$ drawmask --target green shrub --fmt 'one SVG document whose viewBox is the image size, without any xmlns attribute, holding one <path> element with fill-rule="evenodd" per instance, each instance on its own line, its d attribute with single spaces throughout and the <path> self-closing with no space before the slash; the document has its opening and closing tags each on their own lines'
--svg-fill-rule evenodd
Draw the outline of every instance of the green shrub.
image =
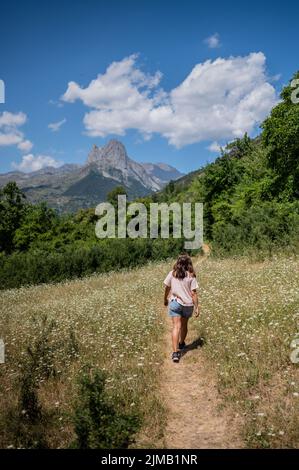
<svg viewBox="0 0 299 470">
<path fill-rule="evenodd" d="M 101 273 L 113 270 L 134 267 L 144 264 L 149 260 L 161 260 L 177 254 L 183 249 L 183 239 L 155 239 L 128 239 L 104 239 L 90 246 L 66 246 L 63 251 L 44 251 L 40 249 L 33 249 L 26 252 L 16 252 L 8 256 L 0 256 L 0 289 L 14 288 L 26 285 L 50 282 L 59 282 L 67 279 L 78 278 L 96 272 Z"/>
<path fill-rule="evenodd" d="M 41 382 L 56 376 L 56 371 L 54 365 L 54 352 L 56 345 L 50 344 L 50 336 L 55 325 L 53 321 L 48 321 L 45 315 L 39 323 L 40 333 L 33 344 L 28 347 L 20 365 L 19 363 L 21 373 L 18 381 L 19 391 L 18 401 L 15 407 L 8 410 L 4 419 L 7 430 L 7 434 L 11 436 L 11 440 L 15 447 L 30 448 L 48 448 L 46 437 L 47 429 L 52 426 L 54 413 L 44 409 L 43 408 L 39 399 L 39 389 Z M 76 339 L 70 337 L 72 344 Z"/>
<path fill-rule="evenodd" d="M 73 419 L 75 431 L 77 438 L 75 446 L 79 448 L 111 449 L 116 448 L 127 448 L 134 438 L 134 435 L 138 429 L 140 424 L 140 420 L 137 415 L 130 414 L 126 414 L 118 409 L 105 392 L 105 376 L 102 372 L 97 370 L 93 374 L 89 373 L 84 373 L 80 379 L 79 396 L 75 406 Z"/>
</svg>

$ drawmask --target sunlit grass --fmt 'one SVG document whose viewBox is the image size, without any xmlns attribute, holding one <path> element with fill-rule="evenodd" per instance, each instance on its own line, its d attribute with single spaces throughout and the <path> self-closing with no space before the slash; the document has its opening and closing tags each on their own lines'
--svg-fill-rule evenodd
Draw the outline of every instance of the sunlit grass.
<svg viewBox="0 0 299 470">
<path fill-rule="evenodd" d="M 0 335 L 6 344 L 6 363 L 0 365 L 0 447 L 15 447 L 13 436 L 6 426 L 7 411 L 18 406 L 19 382 L 28 347 L 34 345 L 41 333 L 43 318 L 54 321 L 48 340 L 54 373 L 45 379 L 41 374 L 38 393 L 42 407 L 53 419 L 46 432 L 47 445 L 54 448 L 70 446 L 75 438 L 71 417 L 72 409 L 78 393 L 77 381 L 86 365 L 103 370 L 107 373 L 107 391 L 119 406 L 128 411 L 133 410 L 143 417 L 143 426 L 134 445 L 143 447 L 159 445 L 165 418 L 165 414 L 159 393 L 160 367 L 164 358 L 164 320 L 165 310 L 162 304 L 162 281 L 172 265 L 172 261 L 152 264 L 139 269 L 93 276 L 80 280 L 4 291 L 0 292 Z M 297 258 L 276 258 L 262 263 L 252 263 L 247 260 L 207 260 L 198 266 L 202 315 L 198 322 L 193 320 L 205 342 L 202 352 L 207 367 L 215 371 L 219 391 L 225 402 L 245 418 L 244 436 L 248 447 L 299 447 L 299 441 L 299 387 L 298 366 L 290 361 L 291 342 L 299 334 L 299 263 Z"/>
<path fill-rule="evenodd" d="M 146 445 L 152 445 L 153 435 L 159 435 L 163 411 L 157 395 L 158 379 L 162 359 L 159 339 L 163 338 L 164 324 L 161 317 L 162 305 L 162 291 L 161 286 L 165 272 L 165 264 L 154 264 L 137 270 L 93 276 L 82 280 L 67 282 L 55 285 L 44 285 L 1 292 L 0 297 L 1 314 L 0 323 L 0 336 L 4 338 L 6 346 L 6 365 L 1 365 L 0 406 L 2 418 L 8 408 L 17 405 L 18 388 L 17 383 L 27 347 L 34 344 L 40 334 L 42 318 L 46 315 L 48 322 L 54 319 L 55 325 L 48 340 L 53 352 L 53 365 L 55 369 L 55 377 L 47 380 L 40 379 L 39 397 L 45 409 L 56 411 L 57 426 L 53 430 L 49 430 L 49 446 L 54 447 L 67 447 L 74 437 L 69 415 L 77 390 L 77 379 L 86 365 L 103 370 L 107 373 L 106 390 L 127 409 L 136 411 L 143 416 L 143 420 L 155 427 L 152 436 L 142 435 Z M 14 444 L 2 426 L 0 442 L 3 448 Z"/>
<path fill-rule="evenodd" d="M 251 263 L 246 260 L 210 260 L 202 266 L 202 273 L 198 273 L 201 281 L 202 317 L 198 327 L 200 334 L 205 336 L 206 340 L 204 351 L 206 356 L 217 371 L 219 392 L 244 416 L 245 427 L 244 434 L 247 446 L 252 447 L 299 447 L 299 377 L 298 364 L 293 364 L 290 359 L 291 350 L 291 342 L 299 333 L 299 261 L 295 258 L 278 258 L 260 263 Z"/>
</svg>

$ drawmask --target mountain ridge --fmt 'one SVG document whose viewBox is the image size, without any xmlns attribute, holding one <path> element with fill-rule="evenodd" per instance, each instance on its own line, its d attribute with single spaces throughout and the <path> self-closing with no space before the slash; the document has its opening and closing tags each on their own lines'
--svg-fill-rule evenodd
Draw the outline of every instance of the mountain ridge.
<svg viewBox="0 0 299 470">
<path fill-rule="evenodd" d="M 55 208 L 62 212 L 73 212 L 81 208 L 91 207 L 105 200 L 109 191 L 120 185 L 125 188 L 130 199 L 141 197 L 160 190 L 172 179 L 179 179 L 183 174 L 173 167 L 165 163 L 140 163 L 129 157 L 125 147 L 120 141 L 113 139 L 100 148 L 95 143 L 90 150 L 86 160 L 82 165 L 78 164 L 68 163 L 58 167 L 48 167 L 28 173 L 16 170 L 0 175 L 0 188 L 10 181 L 15 181 L 23 191 L 30 202 L 36 203 L 44 201 L 51 207 Z"/>
</svg>

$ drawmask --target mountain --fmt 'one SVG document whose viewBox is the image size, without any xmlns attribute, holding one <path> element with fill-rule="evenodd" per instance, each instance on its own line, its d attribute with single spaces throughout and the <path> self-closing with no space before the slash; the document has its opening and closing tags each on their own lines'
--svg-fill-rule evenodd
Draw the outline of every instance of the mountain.
<svg viewBox="0 0 299 470">
<path fill-rule="evenodd" d="M 153 191 L 161 189 L 162 182 L 159 179 L 152 176 L 146 171 L 142 164 L 136 162 L 128 157 L 126 150 L 123 144 L 116 140 L 110 140 L 106 146 L 99 148 L 95 145 L 93 147 L 87 159 L 87 167 L 93 166 L 95 169 L 105 177 L 113 179 L 127 187 L 131 187 L 135 180 L 148 190 Z"/>
<path fill-rule="evenodd" d="M 162 163 L 139 163 L 128 156 L 125 146 L 117 140 L 110 140 L 104 147 L 93 146 L 84 165 L 66 164 L 58 168 L 48 167 L 29 173 L 15 171 L 0 175 L 0 187 L 4 186 L 8 181 L 15 181 L 27 196 L 28 200 L 34 203 L 44 201 L 61 212 L 73 212 L 80 208 L 92 207 L 105 200 L 109 192 L 115 187 L 121 185 L 125 188 L 130 199 L 143 196 L 162 189 L 170 180 L 175 180 L 183 175 L 173 167 Z"/>
<path fill-rule="evenodd" d="M 176 180 L 182 176 L 184 175 L 181 173 L 175 168 L 167 164 L 163 163 L 142 163 L 143 166 L 148 174 L 155 178 L 157 178 L 165 184 L 166 184 L 171 180 Z"/>
</svg>

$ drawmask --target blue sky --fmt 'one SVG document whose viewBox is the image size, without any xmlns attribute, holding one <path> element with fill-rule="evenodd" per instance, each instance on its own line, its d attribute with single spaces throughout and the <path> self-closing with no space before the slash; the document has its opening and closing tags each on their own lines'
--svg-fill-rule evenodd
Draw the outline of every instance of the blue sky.
<svg viewBox="0 0 299 470">
<path fill-rule="evenodd" d="M 29 0 L 17 2 L 13 0 L 1 5 L 0 54 L 0 77 L 5 83 L 5 103 L 0 105 L 0 173 L 17 168 L 27 171 L 49 164 L 83 163 L 93 143 L 103 145 L 111 138 L 117 138 L 125 144 L 129 155 L 137 161 L 166 162 L 186 173 L 216 158 L 218 146 L 247 131 L 252 135 L 256 134 L 259 123 L 275 103 L 281 88 L 299 67 L 297 53 L 299 5 L 289 1 L 279 4 L 275 2 L 220 2 L 136 0 L 87 0 L 42 2 Z"/>
</svg>

